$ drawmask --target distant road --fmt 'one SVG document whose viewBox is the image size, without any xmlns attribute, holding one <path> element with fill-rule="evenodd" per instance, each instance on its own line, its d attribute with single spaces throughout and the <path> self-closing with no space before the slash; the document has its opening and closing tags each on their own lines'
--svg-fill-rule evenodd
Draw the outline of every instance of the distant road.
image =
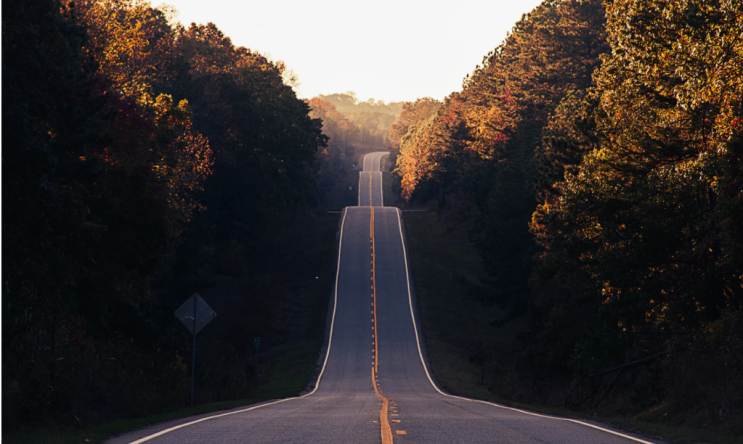
<svg viewBox="0 0 743 444">
<path fill-rule="evenodd" d="M 404 442 L 429 443 L 512 443 L 618 444 L 661 442 L 617 431 L 602 425 L 546 416 L 444 394 L 432 382 L 422 356 L 410 293 L 407 254 L 403 240 L 399 209 L 392 207 L 383 207 L 380 162 L 385 153 L 372 153 L 365 157 L 359 185 L 359 206 L 346 208 L 342 215 L 340 246 L 329 349 L 319 381 L 314 391 L 304 396 L 275 401 L 216 414 L 201 415 L 148 428 L 110 440 L 111 444 L 128 443 L 354 443 Z"/>
<path fill-rule="evenodd" d="M 375 152 L 365 156 L 363 162 L 363 168 L 360 173 L 360 177 L 358 189 L 358 206 L 383 206 L 383 178 L 381 170 L 381 158 L 389 153 L 383 152 Z"/>
</svg>

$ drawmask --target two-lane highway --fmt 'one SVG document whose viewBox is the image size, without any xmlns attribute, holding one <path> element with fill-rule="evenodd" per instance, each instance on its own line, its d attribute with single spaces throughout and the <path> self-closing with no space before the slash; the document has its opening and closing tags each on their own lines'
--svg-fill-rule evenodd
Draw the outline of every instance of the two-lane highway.
<svg viewBox="0 0 743 444">
<path fill-rule="evenodd" d="M 312 443 L 316 442 L 347 443 L 411 442 L 424 443 L 514 443 L 617 444 L 659 442 L 610 429 L 603 425 L 536 414 L 485 402 L 448 395 L 438 389 L 430 377 L 423 358 L 411 295 L 407 253 L 398 208 L 383 206 L 381 160 L 387 153 L 373 153 L 365 156 L 359 184 L 359 206 L 346 208 L 343 213 L 339 238 L 339 251 L 328 352 L 314 390 L 306 395 L 216 414 L 209 414 L 163 424 L 111 439 L 109 443 L 269 443 Z"/>
<path fill-rule="evenodd" d="M 358 206 L 383 206 L 383 178 L 381 170 L 381 158 L 388 153 L 377 152 L 364 156 L 363 169 L 360 173 L 358 192 Z"/>
</svg>

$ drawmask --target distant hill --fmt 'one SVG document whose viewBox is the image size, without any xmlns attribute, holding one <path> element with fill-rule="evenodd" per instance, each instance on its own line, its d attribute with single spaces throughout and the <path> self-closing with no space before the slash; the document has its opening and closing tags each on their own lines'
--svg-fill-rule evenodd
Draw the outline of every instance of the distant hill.
<svg viewBox="0 0 743 444">
<path fill-rule="evenodd" d="M 395 102 L 385 103 L 384 101 L 371 99 L 362 102 L 358 100 L 354 92 L 350 91 L 345 93 L 340 93 L 325 95 L 318 95 L 320 99 L 333 103 L 339 112 L 346 115 L 369 113 L 378 113 L 390 115 L 396 118 L 400 115 L 402 108 L 404 102 Z"/>
</svg>

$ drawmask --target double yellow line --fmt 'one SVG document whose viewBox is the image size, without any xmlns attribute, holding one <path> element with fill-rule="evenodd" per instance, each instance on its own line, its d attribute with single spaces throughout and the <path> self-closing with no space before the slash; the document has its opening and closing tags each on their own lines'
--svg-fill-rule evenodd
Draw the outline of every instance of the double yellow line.
<svg viewBox="0 0 743 444">
<path fill-rule="evenodd" d="M 382 444 L 393 444 L 392 433 L 388 418 L 389 404 L 389 399 L 383 395 L 379 386 L 378 371 L 379 358 L 378 345 L 377 310 L 376 283 L 376 252 L 374 228 L 375 220 L 374 208 L 372 205 L 372 174 L 369 172 L 370 224 L 371 256 L 371 271 L 372 275 L 371 280 L 372 299 L 374 359 L 371 371 L 372 381 L 376 395 L 382 400 L 382 408 L 380 412 L 380 420 Z"/>
</svg>

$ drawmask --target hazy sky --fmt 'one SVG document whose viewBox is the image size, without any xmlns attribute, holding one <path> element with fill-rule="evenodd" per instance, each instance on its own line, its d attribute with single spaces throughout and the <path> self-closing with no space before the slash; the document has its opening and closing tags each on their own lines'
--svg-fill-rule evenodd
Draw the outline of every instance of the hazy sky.
<svg viewBox="0 0 743 444">
<path fill-rule="evenodd" d="M 357 2 L 349 0 L 160 0 L 177 8 L 179 20 L 185 24 L 214 22 L 234 43 L 268 55 L 274 60 L 282 60 L 297 75 L 300 85 L 297 91 L 300 97 L 311 97 L 321 94 L 355 91 L 360 99 L 374 98 L 389 101 L 409 101 L 428 96 L 440 100 L 452 92 L 460 90 L 463 78 L 475 68 L 486 54 L 500 44 L 522 14 L 531 11 L 542 0 L 461 0 L 445 2 L 430 1 L 380 0 Z"/>
</svg>

